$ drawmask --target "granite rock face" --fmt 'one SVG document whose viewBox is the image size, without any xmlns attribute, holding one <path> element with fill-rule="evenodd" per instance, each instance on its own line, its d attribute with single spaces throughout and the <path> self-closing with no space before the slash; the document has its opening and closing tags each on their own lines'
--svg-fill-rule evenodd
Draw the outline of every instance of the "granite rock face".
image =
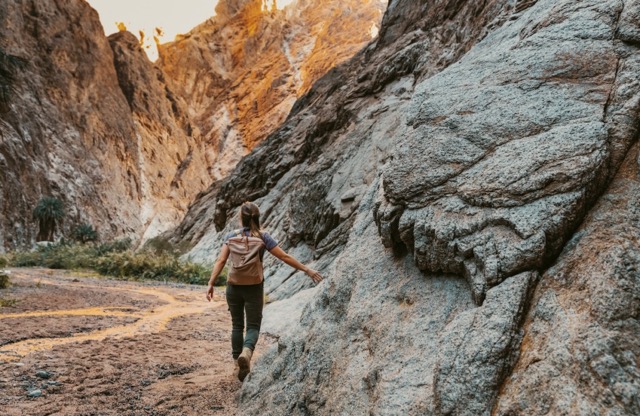
<svg viewBox="0 0 640 416">
<path fill-rule="evenodd" d="M 501 30 L 494 32 L 456 64 L 418 86 L 408 109 L 406 129 L 401 132 L 384 173 L 384 192 L 378 218 L 388 245 L 402 245 L 413 254 L 420 268 L 428 271 L 464 274 L 471 286 L 477 303 L 481 303 L 486 289 L 519 271 L 543 267 L 556 255 L 589 206 L 612 176 L 633 139 L 637 112 L 637 92 L 626 95 L 636 86 L 633 78 L 637 68 L 629 57 L 629 46 L 615 38 L 624 4 L 603 2 L 584 8 L 584 4 L 548 6 L 539 1 L 533 8 Z"/>
<path fill-rule="evenodd" d="M 504 386 L 496 408 L 498 414 L 596 414 L 619 415 L 640 413 L 640 371 L 638 367 L 640 323 L 640 156 L 637 143 L 625 160 L 611 186 L 590 213 L 583 224 L 567 245 L 557 262 L 546 271 L 532 301 L 532 306 L 524 326 L 525 336 L 519 361 Z"/>
<path fill-rule="evenodd" d="M 196 200 L 172 239 L 196 244 L 189 256 L 211 262 L 225 233 L 237 226 L 236 208 L 245 200 L 254 200 L 262 207 L 264 226 L 281 242 L 281 246 L 326 275 L 327 280 L 314 289 L 307 277 L 269 259 L 265 287 L 272 302 L 265 310 L 265 330 L 278 337 L 278 343 L 256 363 L 239 396 L 242 411 L 272 414 L 547 414 L 550 408 L 562 413 L 597 414 L 615 400 L 614 414 L 635 414 L 634 396 L 638 384 L 637 275 L 633 262 L 639 247 L 633 233 L 632 195 L 625 203 L 614 198 L 626 235 L 621 249 L 606 229 L 618 212 L 593 225 L 593 237 L 584 241 L 583 255 L 576 251 L 576 230 L 604 193 L 638 193 L 632 186 L 609 187 L 625 159 L 637 161 L 629 150 L 637 139 L 640 105 L 637 1 L 397 1 L 390 1 L 378 38 L 350 61 L 328 72 L 295 105 L 286 122 L 238 164 L 226 179 L 216 182 Z M 592 271 L 547 287 L 545 282 L 578 265 Z M 590 302 L 577 293 L 588 284 L 597 314 L 587 312 Z M 624 308 L 596 300 L 619 292 Z M 597 282 L 596 274 L 605 273 L 611 283 Z"/>
</svg>

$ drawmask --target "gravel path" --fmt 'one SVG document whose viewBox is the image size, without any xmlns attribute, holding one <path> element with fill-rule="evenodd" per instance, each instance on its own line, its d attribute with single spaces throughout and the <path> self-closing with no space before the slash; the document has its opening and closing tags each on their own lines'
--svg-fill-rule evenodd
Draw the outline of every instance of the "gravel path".
<svg viewBox="0 0 640 416">
<path fill-rule="evenodd" d="M 172 284 L 122 282 L 45 269 L 13 269 L 11 288 L 0 291 L 0 298 L 16 300 L 13 307 L 0 307 L 0 407 L 5 415 L 188 415 L 192 414 L 235 415 L 235 394 L 242 385 L 234 376 L 229 343 L 230 319 L 221 295 L 212 304 L 206 301 L 203 287 Z M 268 341 L 262 338 L 263 347 Z"/>
</svg>

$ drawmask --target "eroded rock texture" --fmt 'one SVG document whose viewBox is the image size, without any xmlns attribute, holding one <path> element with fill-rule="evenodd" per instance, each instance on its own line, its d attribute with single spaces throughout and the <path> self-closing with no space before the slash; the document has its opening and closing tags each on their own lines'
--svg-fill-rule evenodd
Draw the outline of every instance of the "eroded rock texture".
<svg viewBox="0 0 640 416">
<path fill-rule="evenodd" d="M 0 250 L 34 241 L 38 227 L 31 221 L 31 212 L 41 196 L 56 196 L 65 202 L 67 217 L 62 227 L 68 231 L 75 222 L 91 221 L 105 237 L 118 234 L 132 235 L 140 228 L 138 200 L 141 196 L 138 159 L 139 143 L 134 139 L 136 134 L 129 107 L 119 87 L 111 50 L 100 25 L 97 13 L 82 1 L 46 1 L 13 0 L 0 2 L 0 47 L 6 53 L 23 59 L 27 63 L 15 73 L 14 87 L 0 118 Z"/>
<path fill-rule="evenodd" d="M 286 123 L 238 164 L 229 177 L 216 183 L 194 203 L 173 239 L 195 243 L 191 257 L 211 261 L 225 232 L 237 227 L 236 208 L 245 200 L 256 200 L 265 215 L 264 225 L 280 240 L 282 246 L 329 277 L 315 289 L 308 279 L 286 267 L 269 263 L 266 287 L 272 302 L 265 311 L 265 330 L 279 337 L 278 346 L 266 352 L 244 384 L 239 400 L 244 411 L 272 414 L 491 414 L 546 414 L 549 408 L 568 414 L 597 414 L 616 399 L 614 414 L 634 414 L 637 383 L 637 274 L 631 260 L 639 248 L 631 227 L 623 250 L 611 241 L 600 265 L 625 293 L 623 314 L 617 317 L 615 308 L 596 303 L 607 325 L 594 331 L 597 315 L 580 312 L 583 323 L 574 328 L 553 319 L 573 313 L 571 304 L 536 300 L 529 316 L 532 299 L 545 299 L 546 283 L 577 246 L 566 245 L 621 166 L 637 136 L 640 103 L 638 31 L 638 1 L 421 1 L 390 1 L 378 39 L 350 61 L 329 72 L 296 103 Z M 564 362 L 549 358 L 537 367 L 521 361 L 554 350 L 556 343 L 568 345 L 557 352 Z M 575 401 L 566 403 L 553 378 L 560 373 Z M 608 231 L 583 242 L 595 255 L 599 238 L 607 239 Z M 591 283 L 594 300 L 597 290 L 616 292 L 606 283 Z M 633 225 L 632 213 L 621 219 L 622 228 Z M 599 375 L 579 376 L 577 370 L 589 368 Z M 565 296 L 577 289 L 562 279 Z M 601 260 L 579 257 L 586 267 Z M 587 398 L 590 404 L 576 408 L 577 398 Z M 631 259 L 623 266 L 614 266 L 617 258 Z M 583 310 L 590 302 L 575 295 Z M 532 296 L 539 275 L 542 282 L 536 296 Z M 614 341 L 628 336 L 627 344 L 616 346 Z M 564 247 L 566 254 L 549 270 Z M 536 319 L 538 307 L 547 318 Z M 592 225 L 603 230 L 607 222 Z M 572 342 L 579 337 L 583 347 Z"/>
<path fill-rule="evenodd" d="M 564 242 L 615 171 L 634 137 L 637 117 L 637 65 L 631 47 L 615 39 L 623 7 L 622 2 L 601 2 L 588 7 L 583 4 L 538 4 L 501 30 L 493 33 L 455 65 L 418 86 L 408 110 L 407 127 L 400 135 L 384 173 L 384 193 L 378 218 L 387 241 L 406 246 L 414 255 L 421 269 L 466 275 L 477 302 L 481 303 L 487 288 L 522 270 L 540 268 L 556 255 Z"/>
<path fill-rule="evenodd" d="M 159 65 L 165 73 L 168 82 L 188 108 L 195 127 L 201 132 L 207 147 L 206 157 L 210 174 L 217 179 L 225 177 L 238 161 L 279 126 L 285 119 L 297 98 L 309 89 L 315 81 L 333 67 L 351 57 L 371 40 L 378 28 L 386 4 L 386 0 L 333 0 L 327 1 L 297 0 L 281 11 L 265 0 L 223 0 L 216 5 L 216 15 L 173 42 L 159 46 Z"/>
<path fill-rule="evenodd" d="M 187 109 L 178 99 L 175 94 L 166 84 L 163 72 L 149 61 L 134 35 L 128 32 L 119 32 L 108 37 L 114 56 L 114 64 L 118 77 L 118 83 L 129 105 L 136 132 L 134 139 L 139 147 L 137 157 L 139 168 L 140 198 L 140 210 L 139 219 L 143 225 L 141 235 L 143 240 L 153 237 L 172 227 L 181 220 L 190 201 L 211 183 L 205 156 L 206 149 L 199 133 L 192 125 Z"/>
<path fill-rule="evenodd" d="M 372 27 L 379 25 L 384 5 L 381 1 L 319 3 L 308 1 L 295 2 L 284 11 L 264 9 L 264 1 L 218 1 L 218 15 L 173 44 L 163 46 L 161 66 L 151 64 L 131 33 L 123 32 L 105 38 L 96 12 L 83 0 L 9 0 L 0 4 L 0 52 L 26 62 L 16 70 L 12 93 L 5 97 L 5 83 L 1 85 L 0 120 L 0 250 L 33 244 L 38 227 L 31 218 L 32 209 L 42 196 L 53 196 L 65 202 L 67 216 L 60 229 L 66 236 L 78 223 L 87 222 L 96 227 L 102 239 L 127 236 L 142 242 L 177 225 L 195 196 L 235 165 L 238 159 L 282 122 L 297 96 L 334 64 L 356 53 L 372 36 Z"/>
<path fill-rule="evenodd" d="M 640 299 L 640 177 L 638 145 L 628 155 L 611 186 L 570 241 L 554 266 L 547 270 L 537 290 L 524 328 L 526 332 L 519 361 L 504 388 L 497 407 L 498 414 L 601 414 L 616 415 L 640 413 L 640 372 L 638 366 L 640 351 L 639 335 Z"/>
</svg>

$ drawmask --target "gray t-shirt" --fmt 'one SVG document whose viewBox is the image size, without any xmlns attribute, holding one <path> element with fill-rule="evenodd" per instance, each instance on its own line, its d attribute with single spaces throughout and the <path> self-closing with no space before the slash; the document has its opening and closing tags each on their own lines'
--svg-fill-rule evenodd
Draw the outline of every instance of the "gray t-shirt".
<svg viewBox="0 0 640 416">
<path fill-rule="evenodd" d="M 278 242 L 266 232 L 261 232 L 262 239 L 265 244 L 267 250 L 270 251 L 277 246 L 278 246 Z M 224 240 L 224 244 L 227 244 L 228 240 L 233 237 L 237 235 L 236 231 L 229 233 L 225 236 Z M 250 236 L 250 230 L 247 226 L 241 230 L 245 236 Z"/>
</svg>

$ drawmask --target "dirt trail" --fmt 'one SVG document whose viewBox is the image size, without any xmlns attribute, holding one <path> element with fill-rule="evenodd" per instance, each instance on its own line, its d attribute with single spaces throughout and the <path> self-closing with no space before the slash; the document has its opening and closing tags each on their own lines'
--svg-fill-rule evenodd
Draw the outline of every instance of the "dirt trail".
<svg viewBox="0 0 640 416">
<path fill-rule="evenodd" d="M 12 287 L 0 292 L 0 296 L 16 300 L 16 306 L 0 308 L 0 412 L 9 415 L 174 415 L 202 414 L 235 415 L 235 394 L 242 384 L 233 376 L 233 366 L 229 351 L 229 335 L 230 321 L 225 303 L 220 295 L 212 304 L 205 300 L 203 287 L 124 282 L 88 277 L 79 277 L 64 272 L 41 269 L 15 269 L 12 275 Z M 262 338 L 258 347 L 263 348 L 268 341 Z"/>
</svg>

